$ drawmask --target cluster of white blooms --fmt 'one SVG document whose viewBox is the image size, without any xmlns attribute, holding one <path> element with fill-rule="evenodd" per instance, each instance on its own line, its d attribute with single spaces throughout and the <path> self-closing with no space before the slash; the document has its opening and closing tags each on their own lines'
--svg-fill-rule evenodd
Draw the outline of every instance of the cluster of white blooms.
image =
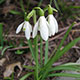
<svg viewBox="0 0 80 80">
<path fill-rule="evenodd" d="M 36 23 L 33 28 L 33 31 L 32 28 L 32 27 L 30 23 L 28 22 L 30 21 L 25 21 L 19 25 L 16 31 L 16 33 L 19 33 L 21 30 L 23 26 L 23 29 L 25 33 L 25 36 L 29 41 L 31 32 L 32 32 L 32 37 L 35 38 L 39 30 L 40 32 L 40 34 L 43 40 L 47 41 L 49 36 L 56 35 L 54 34 L 58 32 L 58 25 L 57 21 L 53 15 L 51 14 L 50 13 L 46 19 L 45 16 L 40 16 L 40 17 Z"/>
</svg>

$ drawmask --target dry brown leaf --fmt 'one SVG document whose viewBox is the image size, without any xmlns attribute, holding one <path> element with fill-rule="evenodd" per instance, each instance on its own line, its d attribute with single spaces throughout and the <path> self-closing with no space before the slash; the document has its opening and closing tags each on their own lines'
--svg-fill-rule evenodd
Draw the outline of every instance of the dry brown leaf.
<svg viewBox="0 0 80 80">
<path fill-rule="evenodd" d="M 20 70 L 19 74 L 18 72 L 18 77 L 20 75 L 22 70 L 21 63 L 19 62 L 15 63 L 14 63 L 7 66 L 6 69 L 3 74 L 5 78 L 6 77 L 10 77 L 10 75 L 14 72 L 14 68 L 17 66 Z"/>
<path fill-rule="evenodd" d="M 0 61 L 0 66 L 4 66 L 3 65 L 6 60 L 6 58 L 2 58 Z"/>
</svg>

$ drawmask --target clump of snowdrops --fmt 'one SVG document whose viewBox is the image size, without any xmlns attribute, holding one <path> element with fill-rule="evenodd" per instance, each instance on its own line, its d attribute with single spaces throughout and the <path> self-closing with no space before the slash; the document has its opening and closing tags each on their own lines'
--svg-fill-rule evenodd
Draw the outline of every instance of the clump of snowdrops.
<svg viewBox="0 0 80 80">
<path fill-rule="evenodd" d="M 29 76 L 33 75 L 34 77 L 34 79 L 32 80 L 46 80 L 46 78 L 56 76 L 62 76 L 73 77 L 80 78 L 80 75 L 79 74 L 63 73 L 54 73 L 54 71 L 63 70 L 73 70 L 78 71 L 80 70 L 79 65 L 80 67 L 80 64 L 74 63 L 68 63 L 53 67 L 52 65 L 65 53 L 74 45 L 80 40 L 80 38 L 78 38 L 74 40 L 68 44 L 62 49 L 60 49 L 62 46 L 70 31 L 74 25 L 74 23 L 71 24 L 73 25 L 71 25 L 66 33 L 63 38 L 60 44 L 55 52 L 55 54 L 54 56 L 52 51 L 51 55 L 53 56 L 49 57 L 48 56 L 48 46 L 49 42 L 48 41 L 49 37 L 54 36 L 55 36 L 56 33 L 58 33 L 58 23 L 53 14 L 53 12 L 57 12 L 58 11 L 50 6 L 52 5 L 47 5 L 49 6 L 45 9 L 47 10 L 44 10 L 39 7 L 34 7 L 31 12 L 25 15 L 24 20 L 18 27 L 16 31 L 17 35 L 21 30 L 22 29 L 25 34 L 25 36 L 27 40 L 32 56 L 33 60 L 35 61 L 35 65 L 31 66 L 25 65 L 27 66 L 23 66 L 26 68 L 32 70 L 32 72 L 29 72 L 20 79 L 20 80 L 24 80 L 28 78 Z M 30 18 L 33 17 L 34 26 L 32 28 L 32 25 L 30 23 Z M 39 55 L 38 48 L 39 50 L 38 44 L 39 42 L 40 44 L 40 62 L 39 59 Z M 45 52 L 43 52 L 43 43 L 41 42 L 45 41 Z M 48 15 L 49 16 L 45 17 L 45 11 L 47 11 L 48 9 Z M 39 19 L 37 20 L 36 16 L 37 17 L 38 15 Z M 43 54 L 44 56 L 44 61 L 43 58 Z M 38 14 L 35 13 L 37 12 Z"/>
</svg>

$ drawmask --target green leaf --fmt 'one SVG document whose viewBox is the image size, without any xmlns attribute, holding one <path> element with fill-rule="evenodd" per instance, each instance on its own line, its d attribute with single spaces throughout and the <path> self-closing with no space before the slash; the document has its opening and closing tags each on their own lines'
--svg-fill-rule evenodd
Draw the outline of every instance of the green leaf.
<svg viewBox="0 0 80 80">
<path fill-rule="evenodd" d="M 18 50 L 14 53 L 20 55 L 21 53 L 22 55 L 24 51 Z"/>
<path fill-rule="evenodd" d="M 36 67 L 28 66 L 23 65 L 24 68 L 34 70 L 35 68 Z"/>
<path fill-rule="evenodd" d="M 25 13 L 25 8 L 24 7 L 23 0 L 20 0 L 20 5 L 23 12 Z"/>
<path fill-rule="evenodd" d="M 63 70 L 71 70 L 80 71 L 80 64 L 78 63 L 67 63 L 65 64 L 64 64 L 51 68 L 50 71 Z"/>
<path fill-rule="evenodd" d="M 28 78 L 29 76 L 33 74 L 33 72 L 29 72 L 31 73 L 28 73 L 21 78 L 20 79 L 20 80 L 24 80 Z"/>
<path fill-rule="evenodd" d="M 73 66 L 68 65 L 70 66 L 65 66 L 59 65 L 61 66 L 57 66 L 55 67 L 50 69 L 50 72 L 60 70 L 67 70 L 76 71 L 80 71 L 80 65 L 78 66 L 75 65 Z"/>
<path fill-rule="evenodd" d="M 10 10 L 10 13 L 16 15 L 21 15 L 22 17 L 23 14 L 21 12 L 13 10 Z"/>
<path fill-rule="evenodd" d="M 59 10 L 61 12 L 57 2 L 58 1 L 54 0 L 55 8 L 56 6 L 57 10 Z"/>
<path fill-rule="evenodd" d="M 43 70 L 44 70 L 44 74 L 42 80 L 44 79 L 50 68 L 55 61 L 56 61 L 65 53 L 73 46 L 80 40 L 80 37 L 76 39 L 71 42 L 60 51 L 59 53 L 55 54 L 56 55 L 52 57 L 44 67 Z"/>
<path fill-rule="evenodd" d="M 60 49 L 62 46 L 68 35 L 75 23 L 72 23 L 72 24 L 69 28 L 61 41 L 61 42 L 57 50 L 56 55 L 60 50 Z"/>
<path fill-rule="evenodd" d="M 2 48 L 4 47 L 0 46 L 0 50 L 2 50 Z"/>
<path fill-rule="evenodd" d="M 1 4 L 6 1 L 4 0 L 0 0 L 0 4 Z"/>
<path fill-rule="evenodd" d="M 13 47 L 12 46 L 8 46 L 6 47 L 2 50 L 1 55 L 3 56 L 5 51 L 9 48 Z"/>
<path fill-rule="evenodd" d="M 56 73 L 52 74 L 49 74 L 48 77 L 58 76 L 61 77 L 59 76 L 65 77 L 69 77 L 80 78 L 80 74 L 76 74 L 66 73 Z"/>
<path fill-rule="evenodd" d="M 3 25 L 4 24 L 0 23 L 0 45 L 3 46 Z"/>
</svg>

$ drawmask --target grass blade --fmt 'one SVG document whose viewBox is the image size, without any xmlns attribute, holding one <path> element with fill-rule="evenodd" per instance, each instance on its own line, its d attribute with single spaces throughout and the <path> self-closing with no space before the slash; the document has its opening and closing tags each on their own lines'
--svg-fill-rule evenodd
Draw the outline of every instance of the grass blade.
<svg viewBox="0 0 80 80">
<path fill-rule="evenodd" d="M 23 16 L 21 12 L 13 10 L 10 10 L 10 13 L 15 15 L 19 15 Z"/>
<path fill-rule="evenodd" d="M 35 68 L 36 67 L 28 66 L 23 65 L 24 68 L 34 70 Z"/>
<path fill-rule="evenodd" d="M 0 45 L 3 46 L 3 33 L 2 35 L 3 31 L 3 25 L 4 24 L 0 23 Z"/>
<path fill-rule="evenodd" d="M 5 51 L 9 48 L 13 47 L 12 46 L 8 46 L 6 47 L 2 50 L 1 55 L 3 56 Z"/>
<path fill-rule="evenodd" d="M 20 0 L 20 5 L 23 12 L 25 13 L 25 9 L 23 4 L 23 0 Z"/>
<path fill-rule="evenodd" d="M 56 55 L 60 50 L 60 49 L 62 46 L 68 35 L 75 23 L 72 23 L 72 24 L 69 28 L 61 41 L 61 42 L 57 50 Z"/>
<path fill-rule="evenodd" d="M 34 61 L 36 61 L 35 58 L 34 50 L 33 49 L 32 44 L 30 40 L 27 40 L 30 50 L 32 54 L 32 58 L 33 56 Z"/>
<path fill-rule="evenodd" d="M 60 51 L 59 53 L 55 54 L 56 55 L 52 57 L 44 67 L 43 70 L 44 70 L 44 74 L 42 80 L 44 79 L 49 70 L 49 69 L 55 61 L 56 61 L 65 53 L 73 46 L 80 40 L 80 37 L 76 39 L 71 42 Z"/>
<path fill-rule="evenodd" d="M 69 77 L 80 78 L 80 74 L 76 74 L 66 73 L 56 73 L 52 74 L 49 74 L 48 77 L 59 76 L 65 77 Z"/>
<path fill-rule="evenodd" d="M 33 74 L 33 72 L 29 72 L 31 73 L 28 73 L 21 78 L 20 79 L 20 80 L 24 80 L 28 78 L 29 76 Z"/>
</svg>

